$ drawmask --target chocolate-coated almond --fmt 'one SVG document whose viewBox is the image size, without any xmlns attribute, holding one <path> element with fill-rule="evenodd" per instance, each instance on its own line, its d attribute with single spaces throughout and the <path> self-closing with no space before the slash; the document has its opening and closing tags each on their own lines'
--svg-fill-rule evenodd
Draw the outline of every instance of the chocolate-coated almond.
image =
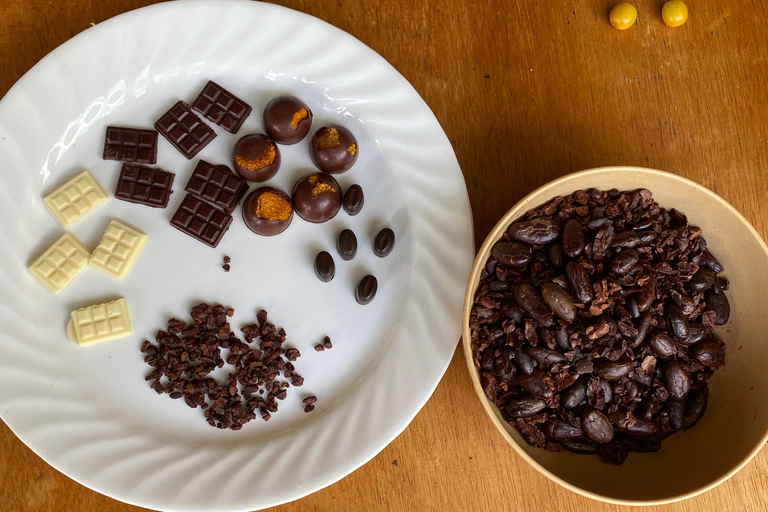
<svg viewBox="0 0 768 512">
<path fill-rule="evenodd" d="M 392 250 L 395 243 L 395 233 L 389 228 L 383 228 L 377 235 L 374 240 L 373 249 L 374 254 L 379 257 L 386 257 Z"/>
<path fill-rule="evenodd" d="M 343 208 L 349 216 L 356 216 L 362 209 L 364 205 L 364 194 L 361 186 L 357 184 L 353 184 L 345 191 L 343 199 Z"/>
<path fill-rule="evenodd" d="M 329 282 L 335 277 L 335 264 L 331 255 L 327 251 L 322 251 L 316 256 L 315 263 L 315 272 L 318 278 L 323 282 Z"/>
<path fill-rule="evenodd" d="M 355 290 L 355 297 L 357 302 L 362 305 L 365 305 L 371 302 L 375 296 L 377 291 L 377 279 L 371 275 L 367 275 L 359 282 Z"/>
<path fill-rule="evenodd" d="M 343 260 L 348 261 L 354 258 L 357 248 L 357 239 L 354 233 L 348 229 L 344 229 L 339 235 L 337 242 L 337 249 Z"/>
</svg>

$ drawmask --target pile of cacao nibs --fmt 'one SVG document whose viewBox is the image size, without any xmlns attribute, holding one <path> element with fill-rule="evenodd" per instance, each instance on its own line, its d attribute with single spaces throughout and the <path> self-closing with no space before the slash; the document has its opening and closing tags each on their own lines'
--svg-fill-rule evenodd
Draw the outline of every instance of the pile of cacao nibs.
<svg viewBox="0 0 768 512">
<path fill-rule="evenodd" d="M 708 381 L 725 360 L 725 345 L 715 335 L 716 326 L 726 324 L 730 315 L 727 280 L 718 276 L 724 269 L 708 249 L 700 228 L 690 226 L 682 212 L 661 208 L 648 190 L 603 192 L 593 189 L 555 198 L 512 224 L 493 248 L 477 290 L 470 320 L 474 364 L 479 370 L 484 393 L 531 445 L 551 450 L 600 455 L 606 463 L 623 464 L 629 452 L 652 452 L 660 449 L 662 440 L 676 432 L 693 427 L 705 413 L 708 400 Z"/>
<path fill-rule="evenodd" d="M 191 324 L 171 317 L 168 323 L 168 331 L 158 331 L 154 344 L 146 339 L 141 347 L 145 362 L 155 369 L 145 378 L 158 394 L 167 394 L 174 399 L 183 398 L 190 408 L 202 407 L 207 423 L 221 429 L 239 430 L 247 423 L 257 417 L 256 410 L 266 422 L 278 409 L 278 400 L 285 400 L 289 386 L 302 386 L 304 379 L 296 372 L 293 364 L 301 355 L 297 348 L 283 348 L 287 333 L 267 321 L 267 311 L 261 310 L 257 315 L 258 324 L 245 325 L 241 330 L 246 342 L 242 342 L 231 330 L 228 320 L 235 310 L 219 305 L 200 304 L 191 309 Z M 210 375 L 214 370 L 225 367 L 225 363 L 233 367 L 225 383 L 220 384 Z M 313 410 L 316 397 L 304 398 L 305 412 Z M 222 358 L 222 349 L 230 350 L 225 362 Z M 258 348 L 253 346 L 258 340 Z M 277 380 L 281 375 L 285 380 Z"/>
</svg>

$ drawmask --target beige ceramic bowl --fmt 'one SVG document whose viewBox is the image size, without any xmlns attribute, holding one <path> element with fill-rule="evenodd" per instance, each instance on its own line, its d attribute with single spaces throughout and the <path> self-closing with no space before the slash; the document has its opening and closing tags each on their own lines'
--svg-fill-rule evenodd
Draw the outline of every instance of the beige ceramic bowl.
<svg viewBox="0 0 768 512">
<path fill-rule="evenodd" d="M 564 176 L 541 187 L 518 202 L 499 222 L 487 237 L 476 258 L 467 288 L 463 316 L 463 340 L 464 352 L 475 390 L 490 418 L 519 455 L 547 477 L 573 491 L 598 500 L 625 505 L 651 505 L 681 500 L 709 490 L 732 476 L 750 460 L 768 440 L 768 260 L 768 248 L 745 218 L 723 199 L 702 186 L 673 174 L 648 169 L 625 167 L 613 167 L 588 170 Z M 708 409 L 703 419 L 692 429 L 665 439 L 660 452 L 647 454 L 632 453 L 622 466 L 606 465 L 596 456 L 549 452 L 529 446 L 514 428 L 505 422 L 496 406 L 486 399 L 481 387 L 479 374 L 472 361 L 469 316 L 480 275 L 494 243 L 500 239 L 510 223 L 553 197 L 588 188 L 629 190 L 648 188 L 662 207 L 678 209 L 687 215 L 690 223 L 701 227 L 709 247 L 726 269 L 723 275 L 732 282 L 728 295 L 731 307 L 730 322 L 718 329 L 718 335 L 727 343 L 726 366 L 718 370 L 711 382 Z"/>
</svg>

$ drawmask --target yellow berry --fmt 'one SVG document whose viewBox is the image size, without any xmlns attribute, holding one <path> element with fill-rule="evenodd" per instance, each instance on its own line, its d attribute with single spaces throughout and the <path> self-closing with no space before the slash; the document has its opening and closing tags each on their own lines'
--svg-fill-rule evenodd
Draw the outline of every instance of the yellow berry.
<svg viewBox="0 0 768 512">
<path fill-rule="evenodd" d="M 638 11 L 632 3 L 626 2 L 622 2 L 613 7 L 610 13 L 610 22 L 617 30 L 626 30 L 635 24 L 638 15 Z"/>
<path fill-rule="evenodd" d="M 670 27 L 677 27 L 685 23 L 689 17 L 688 9 L 685 3 L 680 0 L 670 0 L 663 5 L 662 12 L 662 18 L 665 24 Z"/>
</svg>

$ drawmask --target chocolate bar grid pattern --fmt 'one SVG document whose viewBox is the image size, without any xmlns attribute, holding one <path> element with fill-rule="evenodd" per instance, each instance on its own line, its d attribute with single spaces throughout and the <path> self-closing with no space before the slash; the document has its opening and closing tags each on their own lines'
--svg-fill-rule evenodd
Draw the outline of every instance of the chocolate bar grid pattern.
<svg viewBox="0 0 768 512">
<path fill-rule="evenodd" d="M 110 302 L 87 307 L 72 312 L 70 321 L 75 335 L 75 342 L 82 346 L 85 346 L 121 337 L 130 334 L 132 331 L 127 301 L 123 298 Z"/>
<path fill-rule="evenodd" d="M 192 158 L 214 139 L 216 135 L 212 129 L 208 126 L 191 110 L 190 106 L 183 101 L 179 101 L 154 124 L 155 128 L 178 150 L 188 159 Z"/>
<path fill-rule="evenodd" d="M 124 163 L 119 177 L 115 195 L 118 199 L 133 203 L 141 204 L 157 208 L 165 208 L 169 200 L 175 175 L 171 173 L 158 168 L 154 168 L 128 163 Z"/>
<path fill-rule="evenodd" d="M 73 235 L 66 233 L 29 266 L 30 273 L 52 292 L 56 295 L 69 285 L 74 278 L 88 263 L 91 254 Z"/>
<path fill-rule="evenodd" d="M 103 157 L 106 160 L 112 160 L 150 164 L 155 164 L 157 157 L 157 148 L 158 132 L 151 130 L 147 130 L 117 127 L 107 127 Z"/>
<path fill-rule="evenodd" d="M 193 195 L 187 194 L 171 220 L 172 226 L 210 246 L 215 248 L 229 228 L 232 221 L 232 217 Z"/>
<path fill-rule="evenodd" d="M 192 108 L 203 114 L 206 118 L 225 129 L 231 133 L 236 133 L 242 125 L 247 117 L 251 113 L 252 108 L 240 99 L 213 81 L 209 81 L 194 102 Z"/>
<path fill-rule="evenodd" d="M 128 273 L 140 254 L 146 242 L 147 236 L 143 233 L 115 219 L 110 223 L 99 244 L 94 250 L 90 260 L 90 265 L 115 278 L 121 279 Z"/>
<path fill-rule="evenodd" d="M 228 212 L 233 211 L 246 191 L 247 183 L 245 179 L 235 174 L 225 166 L 215 166 L 205 161 L 201 160 L 196 167 L 188 183 L 185 190 L 220 207 Z"/>
<path fill-rule="evenodd" d="M 251 112 L 251 107 L 242 100 L 213 81 L 207 83 L 200 94 L 192 105 L 192 108 L 203 114 L 206 118 L 220 126 L 231 133 L 237 133 Z"/>
<path fill-rule="evenodd" d="M 106 200 L 108 196 L 89 171 L 84 171 L 42 199 L 50 212 L 63 227 L 70 226 Z"/>
</svg>

